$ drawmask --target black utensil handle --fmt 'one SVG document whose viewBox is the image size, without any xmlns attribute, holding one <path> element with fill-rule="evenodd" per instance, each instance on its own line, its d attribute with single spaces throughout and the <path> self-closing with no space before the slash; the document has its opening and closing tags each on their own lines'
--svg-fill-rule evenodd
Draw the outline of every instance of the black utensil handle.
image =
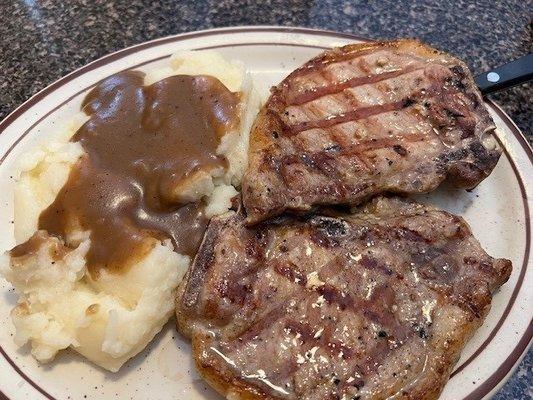
<svg viewBox="0 0 533 400">
<path fill-rule="evenodd" d="M 486 72 L 475 77 L 475 81 L 482 93 L 487 94 L 500 90 L 508 88 L 527 81 L 533 79 L 533 54 L 529 54 L 518 59 Z"/>
</svg>

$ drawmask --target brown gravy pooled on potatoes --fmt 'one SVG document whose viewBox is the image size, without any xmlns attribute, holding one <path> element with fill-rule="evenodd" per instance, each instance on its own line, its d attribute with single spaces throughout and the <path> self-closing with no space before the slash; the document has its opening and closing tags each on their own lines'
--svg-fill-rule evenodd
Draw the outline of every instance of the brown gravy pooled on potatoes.
<svg viewBox="0 0 533 400">
<path fill-rule="evenodd" d="M 16 246 L 10 250 L 10 255 L 16 258 L 25 256 L 34 255 L 38 253 L 42 245 L 46 243 L 48 238 L 45 231 L 36 231 L 30 239 Z M 62 259 L 66 253 L 64 246 L 54 241 L 49 248 L 50 255 L 52 259 L 56 261 Z"/>
<path fill-rule="evenodd" d="M 143 72 L 127 71 L 108 78 L 97 85 L 86 97 L 82 105 L 83 111 L 91 117 L 76 133 L 71 140 L 80 142 L 86 153 L 72 170 L 66 183 L 52 204 L 40 214 L 39 228 L 61 238 L 70 246 L 78 243 L 68 235 L 79 228 L 90 231 L 91 244 L 87 257 L 88 269 L 94 277 L 102 267 L 111 272 L 120 272 L 147 253 L 159 239 L 171 238 L 177 252 L 193 256 L 197 250 L 207 224 L 202 202 L 180 202 L 178 187 L 183 187 L 185 178 L 189 179 L 196 173 L 226 167 L 226 160 L 215 153 L 221 137 L 238 123 L 239 94 L 230 92 L 218 79 L 207 76 L 171 76 L 148 86 L 143 85 Z"/>
</svg>

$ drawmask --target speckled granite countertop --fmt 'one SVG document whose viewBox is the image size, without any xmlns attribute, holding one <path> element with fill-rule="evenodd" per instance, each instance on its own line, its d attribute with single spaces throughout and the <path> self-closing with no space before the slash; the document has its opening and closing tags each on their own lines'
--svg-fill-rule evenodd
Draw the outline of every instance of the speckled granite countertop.
<svg viewBox="0 0 533 400">
<path fill-rule="evenodd" d="M 284 25 L 312 27 L 349 32 L 371 38 L 415 37 L 463 59 L 476 74 L 532 51 L 531 2 L 521 0 L 503 1 L 479 0 L 475 2 L 444 0 L 438 2 L 420 0 L 412 2 L 396 0 L 364 1 L 332 0 L 299 0 L 295 1 L 267 0 L 261 2 L 228 0 L 188 1 L 165 1 L 131 0 L 126 1 L 72 0 L 65 2 L 41 0 L 0 0 L 0 120 L 33 94 L 67 73 L 110 52 L 148 40 L 177 33 L 215 27 L 245 25 Z M 492 96 L 505 110 L 531 141 L 533 123 L 532 84 L 527 84 Z M 514 375 L 494 398 L 498 400 L 529 399 L 533 398 L 533 351 L 530 350 Z"/>
</svg>

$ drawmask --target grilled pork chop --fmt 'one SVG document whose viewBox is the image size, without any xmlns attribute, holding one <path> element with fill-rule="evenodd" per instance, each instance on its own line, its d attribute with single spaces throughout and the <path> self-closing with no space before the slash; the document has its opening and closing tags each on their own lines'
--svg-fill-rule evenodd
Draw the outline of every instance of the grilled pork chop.
<svg viewBox="0 0 533 400">
<path fill-rule="evenodd" d="M 511 261 L 490 258 L 480 246 L 463 219 L 443 211 L 397 198 L 376 198 L 357 214 L 336 216 L 285 217 L 247 229 L 243 214 L 234 213 L 212 220 L 194 263 L 180 287 L 177 300 L 178 327 L 183 334 L 192 338 L 194 359 L 201 374 L 214 388 L 229 399 L 344 399 L 434 399 L 438 397 L 465 343 L 482 322 L 490 307 L 491 293 L 507 280 L 511 271 Z"/>
<path fill-rule="evenodd" d="M 251 224 L 279 214 L 286 210 L 306 210 L 321 204 L 356 204 L 373 195 L 384 192 L 419 193 L 434 190 L 446 177 L 459 188 L 473 188 L 489 174 L 496 164 L 501 152 L 492 134 L 495 127 L 484 105 L 480 94 L 466 65 L 455 58 L 411 39 L 350 45 L 325 52 L 293 72 L 275 88 L 259 115 L 251 133 L 249 167 L 243 181 L 243 201 Z"/>
</svg>

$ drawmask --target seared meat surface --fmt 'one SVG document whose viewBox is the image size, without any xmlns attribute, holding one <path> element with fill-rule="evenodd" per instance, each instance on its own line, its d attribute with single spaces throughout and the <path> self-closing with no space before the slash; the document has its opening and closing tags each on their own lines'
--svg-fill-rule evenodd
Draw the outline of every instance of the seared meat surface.
<svg viewBox="0 0 533 400">
<path fill-rule="evenodd" d="M 192 339 L 194 359 L 201 374 L 210 384 L 229 399 L 387 399 L 436 399 L 447 381 L 465 343 L 482 322 L 490 307 L 491 293 L 507 280 L 511 271 L 511 261 L 490 258 L 480 246 L 463 219 L 443 211 L 398 198 L 378 197 L 354 214 L 333 216 L 285 217 L 247 228 L 243 213 L 232 213 L 212 220 L 196 259 L 179 289 L 177 300 L 178 326 L 181 332 Z"/>
<path fill-rule="evenodd" d="M 495 166 L 501 153 L 493 136 L 494 125 L 484 105 L 480 94 L 466 65 L 455 58 L 411 39 L 350 45 L 325 52 L 293 72 L 275 88 L 259 115 L 251 133 L 249 167 L 243 181 L 243 201 L 251 224 L 279 214 L 286 210 L 308 210 L 317 205 L 328 204 L 357 204 L 373 195 L 386 192 L 419 193 L 431 191 L 447 178 L 457 187 L 472 188 L 487 176 Z"/>
</svg>

